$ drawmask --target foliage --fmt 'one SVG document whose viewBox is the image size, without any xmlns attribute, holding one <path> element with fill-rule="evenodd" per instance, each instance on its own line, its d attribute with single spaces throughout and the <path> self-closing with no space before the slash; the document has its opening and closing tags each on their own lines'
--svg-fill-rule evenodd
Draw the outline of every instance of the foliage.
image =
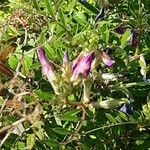
<svg viewBox="0 0 150 150">
<path fill-rule="evenodd" d="M 150 96 L 150 81 L 149 77 L 150 71 L 149 59 L 150 53 L 150 4 L 149 0 L 96 0 L 31 0 L 2 0 L 0 3 L 0 98 L 0 147 L 5 150 L 12 150 L 35 149 L 40 150 L 55 149 L 68 149 L 66 150 L 79 149 L 86 150 L 91 149 L 95 150 L 116 149 L 128 149 L 145 150 L 150 148 Z M 82 52 L 86 54 L 93 51 L 95 56 L 92 67 L 88 77 L 84 78 L 79 74 L 80 81 L 75 86 L 70 82 L 65 81 L 70 74 L 62 75 L 64 51 L 68 51 L 71 62 Z M 41 66 L 39 58 L 39 48 L 44 47 L 47 58 L 53 62 L 55 71 L 59 80 L 59 94 L 53 90 L 54 87 L 49 82 L 46 77 L 42 75 Z M 88 102 L 83 102 L 85 84 L 90 88 L 88 92 L 89 96 Z M 110 66 L 105 61 L 114 61 Z"/>
</svg>

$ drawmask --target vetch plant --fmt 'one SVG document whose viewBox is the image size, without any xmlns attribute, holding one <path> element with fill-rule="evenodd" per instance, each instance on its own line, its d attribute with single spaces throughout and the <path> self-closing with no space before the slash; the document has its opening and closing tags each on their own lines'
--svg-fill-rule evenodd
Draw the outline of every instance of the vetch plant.
<svg viewBox="0 0 150 150">
<path fill-rule="evenodd" d="M 93 51 L 86 53 L 81 52 L 77 57 L 76 59 L 71 62 L 68 55 L 67 50 L 64 54 L 63 63 L 61 67 L 62 74 L 59 74 L 54 70 L 54 63 L 50 61 L 46 58 L 44 49 L 40 47 L 39 56 L 40 60 L 43 74 L 47 77 L 54 90 L 56 95 L 60 96 L 60 99 L 64 101 L 63 102 L 74 105 L 79 106 L 77 105 L 82 105 L 86 108 L 87 107 L 91 107 L 110 108 L 114 108 L 119 106 L 124 103 L 128 103 L 128 101 L 111 100 L 107 100 L 100 102 L 92 102 L 91 99 L 91 87 L 94 81 L 94 74 L 92 74 L 92 70 L 96 69 L 91 67 L 93 62 L 94 64 L 94 59 L 96 59 Z M 70 103 L 70 101 L 68 101 L 68 96 L 76 92 L 75 90 L 77 86 L 82 92 L 82 96 L 79 102 Z M 110 58 L 105 52 L 101 52 L 101 59 L 106 65 L 110 67 L 111 66 L 115 63 L 115 61 L 110 59 Z M 113 74 L 105 73 L 101 75 L 103 79 L 108 80 L 116 81 L 117 79 Z M 66 89 L 66 87 L 70 87 L 70 89 Z M 81 86 L 82 84 L 83 88 L 82 90 Z M 100 61 L 99 58 L 98 61 Z M 56 72 L 57 73 L 57 77 L 56 74 Z"/>
<path fill-rule="evenodd" d="M 150 13 L 148 4 L 150 0 L 138 0 L 122 1 L 104 0 L 96 1 L 92 0 L 66 1 L 35 0 L 29 1 L 3 0 L 0 4 L 0 37 L 1 35 L 0 46 L 0 149 L 34 149 L 39 150 L 52 149 L 65 149 L 69 150 L 78 149 L 121 149 L 146 149 L 150 148 L 149 141 L 150 117 L 149 93 L 150 89 L 150 67 L 149 63 L 150 47 L 149 41 L 150 41 L 149 29 L 150 23 L 149 19 Z M 36 54 L 38 48 L 38 59 Z M 44 81 L 41 75 L 45 76 Z"/>
</svg>

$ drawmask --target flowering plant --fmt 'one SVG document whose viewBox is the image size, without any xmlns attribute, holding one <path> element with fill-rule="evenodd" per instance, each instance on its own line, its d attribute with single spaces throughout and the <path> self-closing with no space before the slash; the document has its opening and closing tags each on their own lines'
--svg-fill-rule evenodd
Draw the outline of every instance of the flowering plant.
<svg viewBox="0 0 150 150">
<path fill-rule="evenodd" d="M 46 150 L 50 149 L 55 150 L 59 149 L 64 150 L 82 150 L 131 149 L 144 150 L 149 149 L 150 111 L 150 67 L 149 62 L 150 50 L 150 38 L 149 31 L 150 21 L 149 0 L 132 0 L 128 1 L 98 0 L 57 0 L 2 0 L 0 3 L 0 103 L 0 149 L 5 150 L 9 149 L 14 150 Z"/>
</svg>

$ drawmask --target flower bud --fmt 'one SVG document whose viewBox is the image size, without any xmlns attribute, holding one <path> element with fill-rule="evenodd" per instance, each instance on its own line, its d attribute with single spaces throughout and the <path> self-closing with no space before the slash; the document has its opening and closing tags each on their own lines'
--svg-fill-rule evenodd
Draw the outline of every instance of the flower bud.
<svg viewBox="0 0 150 150">
<path fill-rule="evenodd" d="M 119 34 L 123 34 L 125 32 L 126 28 L 121 26 L 120 26 L 116 28 L 115 27 L 114 31 Z"/>
<path fill-rule="evenodd" d="M 64 52 L 63 65 L 66 64 L 68 64 L 70 60 L 69 61 L 69 56 L 67 51 Z"/>
<path fill-rule="evenodd" d="M 110 58 L 105 52 L 102 52 L 100 56 L 104 64 L 110 67 L 115 63 L 115 61 L 111 59 Z"/>
<path fill-rule="evenodd" d="M 70 72 L 70 63 L 69 56 L 67 51 L 65 51 L 63 59 L 63 68 L 65 71 L 66 72 Z"/>
<path fill-rule="evenodd" d="M 101 108 L 109 109 L 113 109 L 118 107 L 123 104 L 129 102 L 126 100 L 118 100 L 110 99 L 112 100 L 108 100 L 100 101 L 99 104 Z"/>
<path fill-rule="evenodd" d="M 42 66 L 42 71 L 44 75 L 48 76 L 49 72 L 51 75 L 54 70 L 53 65 L 50 61 L 48 61 L 45 55 L 45 52 L 43 48 L 40 48 L 39 56 L 40 62 Z"/>
<path fill-rule="evenodd" d="M 65 51 L 63 59 L 62 75 L 63 79 L 63 80 L 68 81 L 70 80 L 71 70 L 71 66 L 69 56 L 67 51 Z"/>
<path fill-rule="evenodd" d="M 132 29 L 131 31 L 132 35 L 130 41 L 131 46 L 135 48 L 136 48 L 139 42 L 139 34 L 136 29 Z"/>
<path fill-rule="evenodd" d="M 88 74 L 89 75 L 91 68 L 92 61 L 94 60 L 94 52 L 91 52 L 85 55 L 86 56 L 81 56 L 77 58 L 77 61 L 76 59 L 72 66 L 73 75 L 71 80 L 75 80 L 80 76 L 84 78 L 87 78 Z"/>
<path fill-rule="evenodd" d="M 45 52 L 43 48 L 40 48 L 39 55 L 40 62 L 42 67 L 42 73 L 47 77 L 53 88 L 56 94 L 57 93 L 58 95 L 57 90 L 56 83 L 57 79 L 54 72 L 54 68 L 53 63 L 48 60 L 45 55 Z"/>
</svg>

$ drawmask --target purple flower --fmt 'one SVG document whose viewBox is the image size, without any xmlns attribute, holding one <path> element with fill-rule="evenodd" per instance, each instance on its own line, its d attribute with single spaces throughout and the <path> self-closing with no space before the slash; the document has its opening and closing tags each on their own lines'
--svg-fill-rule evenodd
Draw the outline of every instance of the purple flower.
<svg viewBox="0 0 150 150">
<path fill-rule="evenodd" d="M 80 53 L 76 59 L 72 62 L 72 73 L 80 61 L 84 56 L 83 57 L 83 53 Z"/>
<path fill-rule="evenodd" d="M 130 40 L 130 42 L 131 46 L 136 48 L 139 42 L 139 34 L 137 30 L 135 29 L 133 29 L 131 30 L 132 36 Z"/>
<path fill-rule="evenodd" d="M 123 34 L 124 33 L 126 28 L 121 26 L 120 26 L 116 28 L 115 29 L 114 31 L 119 34 Z"/>
<path fill-rule="evenodd" d="M 87 78 L 88 74 L 89 75 L 91 68 L 92 61 L 94 60 L 94 52 L 91 52 L 85 55 L 86 56 L 79 55 L 75 61 L 74 61 L 72 65 L 73 77 L 71 78 L 75 79 L 79 76 L 84 77 L 82 78 Z"/>
<path fill-rule="evenodd" d="M 102 20 L 104 19 L 105 11 L 104 13 L 104 8 L 102 8 L 95 18 L 95 22 L 99 22 L 97 21 Z"/>
<path fill-rule="evenodd" d="M 39 56 L 40 62 L 42 66 L 42 71 L 44 75 L 48 77 L 49 76 L 54 72 L 54 70 L 53 63 L 48 60 L 45 55 L 45 52 L 43 48 L 40 48 Z"/>
<path fill-rule="evenodd" d="M 45 52 L 43 48 L 40 48 L 39 55 L 40 62 L 42 67 L 42 71 L 45 76 L 47 77 L 53 88 L 56 94 L 59 94 L 57 85 L 56 84 L 57 79 L 55 74 L 54 71 L 54 67 L 53 63 L 48 60 L 45 55 Z"/>
<path fill-rule="evenodd" d="M 111 66 L 115 63 L 115 61 L 111 59 L 110 58 L 105 52 L 102 52 L 100 56 L 104 64 L 110 67 Z"/>
<path fill-rule="evenodd" d="M 120 109 L 120 111 L 126 113 L 127 114 L 131 114 L 132 113 L 132 109 L 130 105 L 131 104 L 124 104 Z"/>
</svg>

